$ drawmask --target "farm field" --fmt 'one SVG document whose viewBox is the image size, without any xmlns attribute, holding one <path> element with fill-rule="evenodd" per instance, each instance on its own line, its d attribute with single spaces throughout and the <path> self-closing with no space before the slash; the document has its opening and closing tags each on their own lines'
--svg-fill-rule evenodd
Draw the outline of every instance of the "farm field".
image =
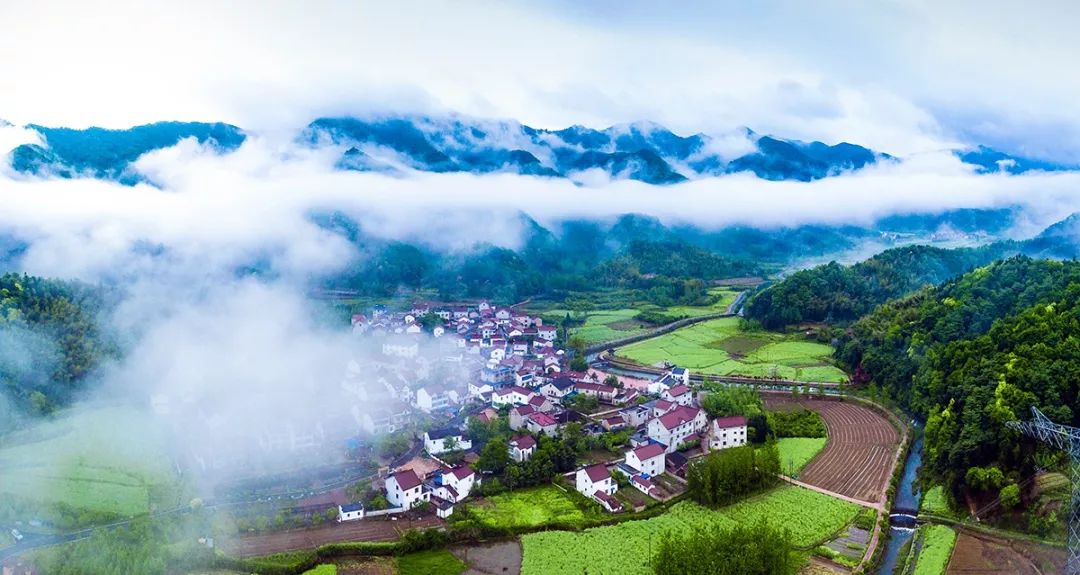
<svg viewBox="0 0 1080 575">
<path fill-rule="evenodd" d="M 124 406 L 103 408 L 85 408 L 64 413 L 60 421 L 46 422 L 4 437 L 0 442 L 0 493 L 21 500 L 46 504 L 63 503 L 75 509 L 129 516 L 150 511 L 152 502 L 164 506 L 176 505 L 181 501 L 167 448 L 168 442 L 165 432 L 154 424 L 149 415 Z"/>
<path fill-rule="evenodd" d="M 872 409 L 850 402 L 802 399 L 795 401 L 787 394 L 764 393 L 763 397 L 767 409 L 782 409 L 795 403 L 819 413 L 826 425 L 828 441 L 821 453 L 805 466 L 798 479 L 805 483 L 863 501 L 876 503 L 887 488 L 896 450 L 900 440 L 899 433 L 885 417 Z"/>
<path fill-rule="evenodd" d="M 799 473 L 825 446 L 828 438 L 779 438 L 777 442 L 782 470 L 789 476 L 796 477 Z"/>
<path fill-rule="evenodd" d="M 1066 552 L 1063 548 L 1056 548 L 1017 541 L 1008 542 L 994 538 L 977 536 L 966 532 L 961 532 L 956 539 L 946 572 L 950 575 L 978 574 L 983 575 L 1039 575 L 1065 572 Z"/>
<path fill-rule="evenodd" d="M 487 498 L 469 506 L 469 511 L 482 522 L 490 525 L 502 527 L 537 526 L 555 522 L 566 523 L 577 523 L 584 519 L 585 515 L 580 508 L 553 484 L 543 486 L 506 492 Z"/>
<path fill-rule="evenodd" d="M 919 541 L 921 546 L 917 554 L 917 559 L 913 573 L 915 575 L 943 575 L 949 562 L 957 536 L 955 531 L 949 527 L 940 525 L 928 525 L 920 528 L 922 535 Z"/>
<path fill-rule="evenodd" d="M 960 519 L 962 515 L 950 509 L 947 501 L 943 486 L 937 485 L 925 492 L 920 502 L 919 511 L 922 513 L 927 513 L 945 517 Z"/>
<path fill-rule="evenodd" d="M 846 375 L 832 363 L 831 356 L 833 351 L 830 346 L 805 340 L 801 337 L 761 331 L 743 332 L 738 329 L 739 318 L 726 317 L 695 324 L 658 337 L 619 348 L 616 355 L 647 365 L 654 365 L 668 361 L 700 373 L 719 376 L 736 375 L 759 377 L 777 376 L 784 379 L 831 383 L 846 381 Z"/>
<path fill-rule="evenodd" d="M 640 304 L 630 301 L 617 299 L 612 302 L 619 304 L 609 308 L 587 312 L 584 324 L 571 330 L 571 336 L 581 337 L 589 344 L 606 342 L 639 334 L 657 327 L 634 319 L 641 311 L 653 311 L 670 316 L 675 319 L 705 315 L 724 311 L 734 302 L 741 290 L 723 287 L 715 287 L 708 290 L 709 295 L 717 298 L 713 304 L 706 306 L 674 306 L 666 307 L 649 304 Z M 577 318 L 577 313 L 562 307 L 545 308 L 541 305 L 529 306 L 530 311 L 538 312 L 549 321 L 560 319 L 568 314 Z"/>
<path fill-rule="evenodd" d="M 444 549 L 439 549 L 408 554 L 397 558 L 397 575 L 458 575 L 464 572 L 467 568 L 466 564 L 448 550 Z"/>
<path fill-rule="evenodd" d="M 594 575 L 644 575 L 652 573 L 649 565 L 650 539 L 664 537 L 666 533 L 715 527 L 728 528 L 738 524 L 752 524 L 760 519 L 790 529 L 794 544 L 803 548 L 812 547 L 830 538 L 852 521 L 858 511 L 856 505 L 805 489 L 792 486 L 783 486 L 716 511 L 710 510 L 690 502 L 678 503 L 666 514 L 653 518 L 586 530 L 580 533 L 551 531 L 529 534 L 522 538 L 524 556 L 522 570 L 523 575 L 577 575 L 585 571 Z"/>
</svg>

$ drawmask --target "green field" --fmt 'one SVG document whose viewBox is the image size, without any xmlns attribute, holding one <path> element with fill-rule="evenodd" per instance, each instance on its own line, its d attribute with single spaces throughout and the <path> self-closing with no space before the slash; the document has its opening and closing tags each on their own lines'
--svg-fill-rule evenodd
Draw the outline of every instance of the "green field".
<svg viewBox="0 0 1080 575">
<path fill-rule="evenodd" d="M 0 442 L 0 494 L 36 504 L 62 503 L 77 509 L 128 516 L 150 511 L 151 503 L 176 504 L 176 500 L 168 501 L 170 494 L 174 497 L 175 478 L 168 455 L 165 435 L 148 416 L 127 408 L 110 407 L 106 408 L 86 408 L 64 412 L 56 419 L 4 437 Z"/>
<path fill-rule="evenodd" d="M 404 555 L 397 559 L 397 575 L 458 575 L 466 570 L 466 564 L 456 557 L 450 551 L 443 549 L 426 551 Z"/>
<path fill-rule="evenodd" d="M 330 564 L 323 564 L 305 572 L 303 575 L 337 575 L 337 569 L 336 565 Z"/>
<path fill-rule="evenodd" d="M 858 506 L 798 487 L 784 486 L 716 511 L 709 510 L 690 502 L 679 502 L 666 514 L 653 518 L 586 530 L 582 532 L 549 531 L 530 534 L 522 538 L 524 556 L 522 570 L 523 575 L 559 574 L 578 575 L 586 571 L 591 575 L 645 575 L 653 573 L 649 565 L 650 540 L 654 551 L 659 540 L 668 534 L 714 527 L 729 528 L 739 524 L 752 524 L 763 518 L 773 525 L 790 529 L 793 543 L 800 548 L 810 548 L 828 539 L 849 524 L 858 512 Z"/>
<path fill-rule="evenodd" d="M 582 521 L 585 517 L 581 509 L 559 489 L 551 484 L 538 487 L 507 492 L 486 498 L 480 502 L 469 507 L 470 512 L 481 521 L 493 526 L 504 527 L 537 526 L 555 522 L 566 523 L 574 523 Z"/>
<path fill-rule="evenodd" d="M 790 476 L 795 477 L 825 446 L 828 438 L 779 438 L 777 442 L 782 470 Z"/>
<path fill-rule="evenodd" d="M 914 575 L 940 575 L 945 573 L 957 536 L 955 532 L 950 527 L 939 525 L 932 525 L 919 528 L 923 531 L 921 540 L 922 546 L 918 553 L 916 565 L 914 571 Z"/>
<path fill-rule="evenodd" d="M 739 318 L 730 317 L 712 320 L 686 327 L 665 335 L 622 347 L 617 350 L 617 355 L 647 365 L 652 365 L 670 362 L 697 372 L 712 375 L 740 375 L 762 377 L 776 376 L 785 379 L 818 382 L 846 382 L 846 375 L 831 362 L 832 348 L 827 345 L 806 340 L 801 337 L 761 331 L 743 332 L 738 329 Z"/>
<path fill-rule="evenodd" d="M 705 315 L 725 311 L 730 304 L 734 302 L 741 290 L 722 287 L 715 287 L 708 290 L 709 295 L 717 299 L 712 304 L 705 306 L 674 306 L 666 307 L 614 297 L 604 303 L 603 309 L 584 312 L 575 312 L 562 306 L 546 307 L 541 304 L 530 305 L 529 311 L 540 314 L 550 322 L 557 322 L 568 314 L 576 318 L 585 315 L 584 324 L 571 329 L 571 336 L 581 337 L 589 344 L 606 342 L 635 335 L 657 327 L 634 319 L 641 311 L 652 311 L 664 314 L 676 319 Z"/>
<path fill-rule="evenodd" d="M 936 485 L 925 492 L 920 502 L 919 511 L 922 513 L 927 513 L 945 517 L 960 519 L 961 515 L 950 508 L 944 491 L 944 487 L 940 485 Z"/>
</svg>

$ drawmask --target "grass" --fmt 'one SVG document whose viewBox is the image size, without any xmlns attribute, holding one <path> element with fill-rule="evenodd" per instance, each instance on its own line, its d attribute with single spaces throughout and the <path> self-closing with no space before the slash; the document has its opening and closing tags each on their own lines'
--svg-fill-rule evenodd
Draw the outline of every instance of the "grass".
<svg viewBox="0 0 1080 575">
<path fill-rule="evenodd" d="M 105 408 L 82 408 L 64 412 L 56 419 L 4 437 L 0 447 L 0 494 L 37 504 L 63 503 L 74 508 L 127 516 L 150 511 L 152 503 L 175 505 L 179 496 L 173 488 L 177 481 L 168 456 L 166 435 L 147 415 L 130 408 L 109 407 Z"/>
<path fill-rule="evenodd" d="M 781 467 L 789 476 L 796 477 L 801 470 L 824 448 L 827 442 L 827 438 L 779 438 L 777 442 L 780 457 Z"/>
<path fill-rule="evenodd" d="M 582 521 L 585 517 L 583 511 L 559 489 L 551 484 L 543 486 L 506 492 L 487 498 L 476 504 L 469 507 L 470 512 L 481 521 L 489 525 L 502 527 L 537 526 L 556 522 L 575 523 Z"/>
<path fill-rule="evenodd" d="M 956 533 L 951 528 L 940 525 L 932 525 L 923 528 L 922 547 L 918 554 L 913 575 L 940 575 L 944 574 L 956 540 Z"/>
<path fill-rule="evenodd" d="M 936 485 L 925 492 L 920 502 L 919 511 L 925 513 L 951 518 L 961 518 L 961 514 L 951 509 L 944 491 L 944 487 L 940 485 Z"/>
<path fill-rule="evenodd" d="M 656 327 L 633 319 L 642 311 L 654 311 L 676 318 L 696 317 L 725 311 L 730 304 L 734 302 L 741 290 L 722 287 L 715 287 L 708 290 L 709 295 L 716 299 L 712 304 L 704 306 L 662 306 L 634 301 L 625 297 L 619 297 L 615 291 L 611 297 L 597 303 L 605 308 L 587 312 L 583 325 L 571 329 L 571 336 L 580 337 L 590 344 L 606 342 L 642 333 Z M 541 314 L 545 321 L 556 323 L 568 314 L 578 318 L 578 314 L 560 306 L 548 307 L 541 303 L 529 305 L 529 310 Z"/>
<path fill-rule="evenodd" d="M 644 575 L 653 573 L 649 566 L 650 549 L 655 552 L 660 539 L 672 533 L 711 528 L 730 528 L 740 524 L 753 524 L 761 519 L 790 530 L 793 543 L 802 548 L 812 548 L 831 537 L 850 523 L 858 511 L 858 506 L 798 487 L 783 486 L 716 511 L 707 509 L 690 502 L 677 503 L 667 514 L 645 520 L 631 521 L 612 526 L 589 529 L 582 532 L 549 531 L 530 534 L 522 538 L 524 556 L 522 570 L 523 575 L 559 574 L 576 575 L 586 571 L 592 575 Z"/>
<path fill-rule="evenodd" d="M 466 571 L 467 565 L 447 550 L 441 549 L 408 554 L 397 558 L 397 575 L 458 575 Z"/>
<path fill-rule="evenodd" d="M 743 332 L 738 329 L 739 319 L 730 317 L 711 320 L 683 328 L 662 336 L 622 347 L 616 352 L 620 356 L 647 365 L 658 364 L 667 361 L 707 375 L 737 375 L 763 377 L 778 376 L 784 379 L 833 383 L 847 380 L 845 374 L 831 362 L 832 348 L 827 345 L 806 340 L 800 335 L 787 335 L 763 331 Z"/>
<path fill-rule="evenodd" d="M 303 575 L 337 575 L 337 566 L 332 564 L 323 564 L 305 572 Z"/>
</svg>

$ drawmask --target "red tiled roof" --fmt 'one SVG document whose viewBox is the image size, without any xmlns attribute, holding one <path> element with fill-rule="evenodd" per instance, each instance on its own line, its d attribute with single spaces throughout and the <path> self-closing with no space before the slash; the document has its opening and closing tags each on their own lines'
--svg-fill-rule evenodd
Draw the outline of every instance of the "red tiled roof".
<svg viewBox="0 0 1080 575">
<path fill-rule="evenodd" d="M 630 479 L 634 482 L 643 487 L 646 492 L 652 491 L 655 487 L 651 481 L 647 479 L 640 475 L 635 475 Z"/>
<path fill-rule="evenodd" d="M 656 443 L 651 443 L 637 448 L 633 450 L 634 453 L 637 458 L 642 461 L 655 457 L 664 453 L 665 451 L 664 447 L 660 444 Z"/>
<path fill-rule="evenodd" d="M 606 466 L 602 464 L 596 464 L 585 468 L 585 471 L 591 481 L 595 483 L 601 481 L 610 477 L 610 473 L 608 471 Z"/>
<path fill-rule="evenodd" d="M 403 491 L 406 491 L 420 485 L 421 481 L 420 479 L 413 470 L 409 469 L 410 470 L 400 471 L 394 474 L 393 477 Z"/>
<path fill-rule="evenodd" d="M 600 393 L 614 393 L 616 388 L 601 384 L 579 382 L 575 384 L 578 390 L 591 390 Z"/>
<path fill-rule="evenodd" d="M 662 399 L 656 401 L 655 407 L 662 411 L 666 411 L 676 404 L 675 403 Z"/>
<path fill-rule="evenodd" d="M 473 470 L 466 466 L 459 466 L 449 471 L 459 480 L 464 479 L 474 474 Z"/>
<path fill-rule="evenodd" d="M 538 413 L 533 413 L 528 417 L 542 427 L 547 427 L 557 425 L 557 421 L 551 416 L 545 413 L 537 412 Z"/>
<path fill-rule="evenodd" d="M 529 436 L 522 436 L 514 439 L 510 443 L 515 446 L 520 450 L 526 450 L 536 446 L 536 441 L 533 437 Z"/>
<path fill-rule="evenodd" d="M 715 419 L 714 423 L 718 429 L 744 426 L 747 425 L 747 419 L 742 416 L 730 416 Z"/>
<path fill-rule="evenodd" d="M 668 390 L 668 394 L 673 397 L 677 397 L 685 393 L 687 393 L 691 390 L 685 385 L 681 384 L 673 387 Z"/>
<path fill-rule="evenodd" d="M 536 411 L 534 407 L 530 405 L 522 405 L 514 408 L 513 407 L 513 411 L 515 411 L 522 416 L 526 416 L 532 414 Z"/>
<path fill-rule="evenodd" d="M 605 502 L 610 509 L 615 510 L 621 509 L 621 504 L 614 498 L 605 492 L 597 490 L 599 491 L 594 492 L 593 496 L 599 500 Z"/>
<path fill-rule="evenodd" d="M 682 406 L 675 410 L 660 417 L 659 419 L 661 423 L 666 429 L 671 430 L 688 421 L 695 419 L 699 413 L 699 409 L 686 406 Z"/>
</svg>

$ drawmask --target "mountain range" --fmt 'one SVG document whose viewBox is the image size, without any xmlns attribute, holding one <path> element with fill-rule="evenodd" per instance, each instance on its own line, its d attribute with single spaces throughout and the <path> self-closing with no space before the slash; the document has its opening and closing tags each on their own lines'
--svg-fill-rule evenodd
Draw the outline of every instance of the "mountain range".
<svg viewBox="0 0 1080 575">
<path fill-rule="evenodd" d="M 638 122 L 597 129 L 577 125 L 559 130 L 541 129 L 511 121 L 445 116 L 400 115 L 375 117 L 330 117 L 313 120 L 300 134 L 299 143 L 315 147 L 331 146 L 342 150 L 335 166 L 343 170 L 401 173 L 411 170 L 432 172 L 507 173 L 581 181 L 594 173 L 613 179 L 629 179 L 657 185 L 675 184 L 693 179 L 746 172 L 764 180 L 812 181 L 858 170 L 876 163 L 902 161 L 894 156 L 851 143 L 804 142 L 755 133 L 747 128 L 722 139 L 701 133 L 683 137 L 653 122 Z M 226 154 L 240 146 L 248 135 L 243 129 L 226 123 L 163 122 L 116 130 L 100 128 L 74 129 L 27 125 L 41 136 L 43 144 L 23 144 L 7 153 L 11 166 L 18 173 L 66 178 L 89 177 L 112 180 L 129 185 L 145 181 L 131 164 L 142 155 L 191 137 Z M 955 152 L 958 158 L 984 173 L 1004 171 L 1015 174 L 1033 170 L 1056 171 L 1077 167 L 1010 155 L 981 146 Z"/>
</svg>

